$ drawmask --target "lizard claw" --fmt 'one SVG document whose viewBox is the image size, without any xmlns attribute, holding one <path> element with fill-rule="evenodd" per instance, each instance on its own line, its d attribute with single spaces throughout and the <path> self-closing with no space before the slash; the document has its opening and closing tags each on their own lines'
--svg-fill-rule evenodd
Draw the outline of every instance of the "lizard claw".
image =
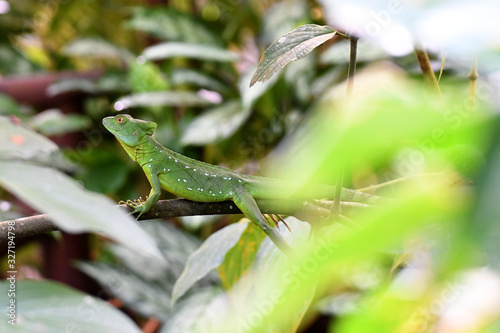
<svg viewBox="0 0 500 333">
<path fill-rule="evenodd" d="M 278 229 L 279 229 L 279 222 L 281 221 L 290 232 L 292 232 L 290 228 L 284 219 L 279 215 L 272 214 L 268 214 L 264 215 L 263 213 L 263 215 L 267 221 L 268 220 L 268 216 L 270 217 Z"/>
</svg>

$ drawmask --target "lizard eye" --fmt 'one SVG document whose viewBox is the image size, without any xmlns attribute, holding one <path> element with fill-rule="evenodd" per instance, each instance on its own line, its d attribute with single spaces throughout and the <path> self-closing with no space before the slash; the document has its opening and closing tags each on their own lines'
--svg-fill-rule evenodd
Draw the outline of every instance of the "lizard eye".
<svg viewBox="0 0 500 333">
<path fill-rule="evenodd" d="M 120 124 L 123 123 L 124 119 L 124 118 L 120 116 L 120 117 L 117 118 L 117 122 Z"/>
</svg>

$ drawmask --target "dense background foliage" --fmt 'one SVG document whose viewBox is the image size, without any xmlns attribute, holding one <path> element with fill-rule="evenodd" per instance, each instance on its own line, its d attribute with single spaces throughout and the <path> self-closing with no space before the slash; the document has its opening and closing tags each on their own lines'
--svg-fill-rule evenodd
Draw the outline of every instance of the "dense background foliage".
<svg viewBox="0 0 500 333">
<path fill-rule="evenodd" d="M 7 323 L 8 281 L 0 283 L 1 328 L 30 332 L 49 326 L 56 331 L 135 332 L 140 331 L 181 332 L 295 332 L 496 332 L 499 326 L 500 284 L 498 252 L 499 187 L 498 79 L 500 39 L 494 33 L 499 24 L 493 14 L 499 5 L 491 1 L 416 2 L 204 0 L 143 1 L 123 0 L 93 1 L 0 1 L 0 147 L 0 215 L 2 222 L 36 212 L 49 213 L 62 231 L 16 241 L 18 324 L 15 328 Z M 313 183 L 335 184 L 340 170 L 344 170 L 344 186 L 389 198 L 388 204 L 379 207 L 342 203 L 342 214 L 329 214 L 327 201 L 324 209 L 285 219 L 293 232 L 280 230 L 301 256 L 290 263 L 258 229 L 239 216 L 186 217 L 137 223 L 113 206 L 114 201 L 148 195 L 150 187 L 144 175 L 100 124 L 103 117 L 120 112 L 158 123 L 155 138 L 167 147 L 191 157 L 251 174 L 264 174 L 293 180 L 300 192 Z M 349 41 L 338 34 L 280 70 L 267 70 L 270 80 L 249 86 L 263 52 L 275 41 L 286 44 L 285 34 L 305 24 L 326 25 L 359 37 L 357 67 L 352 96 L 346 97 L 346 80 L 350 57 Z M 413 47 L 428 50 L 438 86 L 420 68 Z M 6 254 L 1 273 L 7 278 L 9 269 Z M 2 235 L 2 247 L 7 254 L 7 237 Z M 67 233 L 91 232 L 79 238 Z M 81 278 L 82 271 L 99 284 Z"/>
</svg>

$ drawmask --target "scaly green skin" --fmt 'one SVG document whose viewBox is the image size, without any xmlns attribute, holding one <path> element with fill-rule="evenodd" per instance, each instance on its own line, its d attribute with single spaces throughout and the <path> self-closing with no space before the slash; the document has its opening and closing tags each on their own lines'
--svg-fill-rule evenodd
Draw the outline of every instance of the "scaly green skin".
<svg viewBox="0 0 500 333">
<path fill-rule="evenodd" d="M 294 253 L 278 232 L 267 224 L 256 203 L 255 198 L 263 199 L 290 198 L 293 191 L 290 183 L 276 179 L 244 175 L 228 169 L 189 158 L 164 147 L 152 137 L 157 125 L 153 122 L 148 122 L 132 118 L 128 114 L 103 118 L 103 125 L 116 137 L 130 157 L 142 167 L 152 187 L 149 196 L 145 202 L 127 202 L 128 206 L 134 208 L 133 213 L 138 213 L 138 218 L 152 208 L 159 199 L 162 188 L 178 196 L 194 201 L 202 202 L 233 201 L 240 210 L 254 223 L 261 228 L 284 253 Z M 325 185 L 320 185 L 313 188 L 310 193 L 302 193 L 300 197 L 311 198 L 318 198 L 333 197 L 334 187 Z M 372 197 L 366 194 L 343 188 L 342 200 L 368 202 Z"/>
</svg>

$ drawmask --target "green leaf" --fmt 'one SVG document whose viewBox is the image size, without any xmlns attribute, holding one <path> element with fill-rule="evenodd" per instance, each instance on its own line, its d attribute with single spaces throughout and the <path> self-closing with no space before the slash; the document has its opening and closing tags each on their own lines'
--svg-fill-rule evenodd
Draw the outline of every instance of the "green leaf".
<svg viewBox="0 0 500 333">
<path fill-rule="evenodd" d="M 134 92 L 164 91 L 169 89 L 169 85 L 165 77 L 158 66 L 152 62 L 146 61 L 143 62 L 135 61 L 130 64 L 130 70 L 128 74 L 128 80 Z"/>
<path fill-rule="evenodd" d="M 48 87 L 46 91 L 47 95 L 53 97 L 64 93 L 71 92 L 83 92 L 89 94 L 94 94 L 98 92 L 97 84 L 92 80 L 83 78 L 72 78 L 70 79 L 64 79 L 56 82 L 52 84 Z"/>
<path fill-rule="evenodd" d="M 52 221 L 65 231 L 74 233 L 87 231 L 101 233 L 115 240 L 140 252 L 161 258 L 161 255 L 155 243 L 136 223 L 124 210 L 117 207 L 110 199 L 103 195 L 87 191 L 71 178 L 60 172 L 50 168 L 19 162 L 0 161 L 0 184 L 35 209 L 41 212 L 48 213 Z"/>
<path fill-rule="evenodd" d="M 125 266 L 113 264 L 79 262 L 76 266 L 82 271 L 96 280 L 102 286 L 111 293 L 122 301 L 129 308 L 148 318 L 152 316 L 164 321 L 169 320 L 171 311 L 170 304 L 170 292 L 173 285 L 174 281 L 170 281 L 170 288 L 165 288 L 164 283 L 142 279 Z"/>
<path fill-rule="evenodd" d="M 208 75 L 203 73 L 198 70 L 184 68 L 182 69 L 173 69 L 170 75 L 170 80 L 173 86 L 177 86 L 186 84 L 190 84 L 206 88 L 210 90 L 221 92 L 229 91 L 230 88 L 216 79 Z"/>
<path fill-rule="evenodd" d="M 79 131 L 89 127 L 91 121 L 85 116 L 77 114 L 64 114 L 58 109 L 50 109 L 37 114 L 31 118 L 30 124 L 34 129 L 47 136 L 58 135 Z"/>
<path fill-rule="evenodd" d="M 172 294 L 172 305 L 197 281 L 205 276 L 214 269 L 218 267 L 223 263 L 226 253 L 237 243 L 247 226 L 248 222 L 241 222 L 227 226 L 208 237 L 198 250 L 193 253 L 189 258 L 182 274 L 175 284 Z"/>
<path fill-rule="evenodd" d="M 174 41 L 181 41 L 191 43 L 200 43 L 214 45 L 222 45 L 222 39 L 215 33 L 214 33 L 200 21 L 185 13 L 170 8 L 160 7 L 151 8 L 135 7 L 133 10 L 133 17 L 128 23 L 129 27 L 133 29 L 140 30 L 162 39 Z"/>
<path fill-rule="evenodd" d="M 194 58 L 192 59 L 223 62 L 233 62 L 239 59 L 237 55 L 232 52 L 225 49 L 209 45 L 187 43 L 175 42 L 165 42 L 145 48 L 142 54 L 147 60 L 161 60 L 175 57 Z"/>
<path fill-rule="evenodd" d="M 478 192 L 479 194 L 473 212 L 472 222 L 468 226 L 469 231 L 468 233 L 483 250 L 488 261 L 487 264 L 498 272 L 500 269 L 500 259 L 498 255 L 500 252 L 500 244 L 498 237 L 500 234 L 500 226 L 499 222 L 500 214 L 500 208 L 498 204 L 498 200 L 500 193 L 500 174 L 498 171 L 500 167 L 500 140 L 499 121 L 497 120 L 494 127 L 495 131 L 487 162 L 479 176 Z"/>
<path fill-rule="evenodd" d="M 257 82 L 264 82 L 266 81 L 290 62 L 298 60 L 304 57 L 315 48 L 333 37 L 336 32 L 331 27 L 325 26 L 320 26 L 312 24 L 308 24 L 299 27 L 286 34 L 274 41 L 264 53 L 259 63 L 257 70 L 251 80 L 250 86 L 252 86 Z"/>
<path fill-rule="evenodd" d="M 263 95 L 273 87 L 277 80 L 277 77 L 268 80 L 262 84 L 254 87 L 250 87 L 250 83 L 252 76 L 252 70 L 248 70 L 240 79 L 238 83 L 238 87 L 240 92 L 241 98 L 241 103 L 244 110 L 251 109 L 256 101 Z"/>
<path fill-rule="evenodd" d="M 290 1 L 273 3 L 265 13 L 263 19 L 262 36 L 258 37 L 263 39 L 263 45 L 270 45 L 276 39 L 283 35 L 284 35 L 303 23 L 310 21 L 308 6 L 308 4 L 300 0 L 292 0 Z"/>
<path fill-rule="evenodd" d="M 119 111 L 134 107 L 170 106 L 197 107 L 201 107 L 213 104 L 212 102 L 196 93 L 190 92 L 178 91 L 174 92 L 166 91 L 164 92 L 146 92 L 133 94 L 119 98 L 114 104 L 115 110 Z"/>
<path fill-rule="evenodd" d="M 218 268 L 219 275 L 221 279 L 222 284 L 226 290 L 229 290 L 234 284 L 240 280 L 241 276 L 247 272 L 253 263 L 258 250 L 262 242 L 266 237 L 265 233 L 255 225 L 252 223 L 248 223 L 247 227 L 240 238 L 237 244 L 230 250 L 227 253 L 222 264 Z"/>
<path fill-rule="evenodd" d="M 254 269 L 259 275 L 267 277 L 271 279 L 280 279 L 282 275 L 282 267 L 287 266 L 290 260 L 271 241 L 267 236 L 262 243 L 256 255 Z M 271 326 L 275 325 L 274 330 L 285 332 L 296 332 L 315 294 L 316 288 L 315 283 L 310 283 L 305 293 L 296 298 L 292 295 L 289 299 L 294 302 L 293 311 L 289 312 L 289 319 L 285 322 L 271 323 Z M 294 217 L 287 217 L 285 220 L 292 232 L 285 228 L 281 228 L 280 232 L 287 243 L 294 249 L 303 249 L 307 243 L 308 245 L 311 228 L 310 224 L 299 220 Z M 266 286 L 262 286 L 258 282 L 263 283 L 262 279 L 258 281 L 251 292 L 255 292 L 255 294 L 265 297 L 269 290 Z M 273 327 L 269 330 L 273 331 Z"/>
<path fill-rule="evenodd" d="M 142 278 L 158 281 L 172 280 L 162 286 L 171 292 L 174 283 L 181 274 L 188 258 L 201 244 L 200 240 L 181 230 L 161 220 L 143 221 L 141 225 L 146 232 L 154 239 L 168 264 L 155 258 L 151 257 L 145 257 L 138 261 L 137 254 L 132 249 L 119 245 L 114 245 L 110 246 L 111 252 L 127 267 L 136 274 Z"/>
<path fill-rule="evenodd" d="M 198 116 L 187 126 L 182 135 L 181 139 L 181 143 L 185 145 L 204 145 L 217 142 L 227 138 L 234 134 L 248 118 L 250 114 L 250 108 L 244 110 L 239 101 L 230 101 L 215 107 Z"/>
<path fill-rule="evenodd" d="M 9 280 L 0 282 L 0 303 L 6 305 L 15 300 L 17 320 L 16 326 L 8 324 L 9 317 L 7 306 L 1 306 L 2 319 L 0 322 L 0 331 L 5 332 L 59 332 L 76 331 L 99 332 L 141 332 L 134 322 L 120 311 L 108 303 L 55 282 L 46 281 L 16 280 L 15 297 L 7 298 L 10 286 Z"/>
<path fill-rule="evenodd" d="M 349 161 L 350 171 L 354 174 L 360 170 L 369 167 L 375 170 L 391 165 L 395 168 L 390 173 L 394 176 L 404 176 L 421 172 L 418 167 L 423 167 L 426 161 L 437 163 L 439 154 L 459 155 L 465 147 L 474 150 L 481 141 L 480 133 L 487 133 L 485 114 L 471 113 L 460 103 L 456 103 L 463 97 L 450 93 L 448 106 L 434 95 L 428 95 L 424 86 L 393 76 L 384 87 L 380 85 L 380 75 L 388 75 L 386 71 L 380 74 L 370 73 L 371 78 L 358 76 L 364 87 L 355 92 L 356 97 L 348 102 L 342 99 L 333 100 L 325 98 L 317 109 L 303 124 L 288 146 L 290 150 L 281 160 L 274 163 L 275 175 L 287 179 L 293 179 L 298 188 L 316 183 L 332 183 L 332 169 L 338 168 L 342 161 Z M 346 117 L 330 112 L 333 105 L 341 109 L 345 108 Z M 337 90 L 327 95 L 333 96 L 341 92 Z M 438 171 L 449 166 L 440 165 Z M 402 153 L 411 154 L 411 158 L 403 155 Z M 465 122 L 463 114 L 469 118 Z M 345 96 L 345 90 L 340 93 Z M 415 157 L 420 160 L 415 163 Z"/>
<path fill-rule="evenodd" d="M 188 256 L 196 250 L 201 243 L 198 239 L 169 224 L 163 223 L 159 220 L 141 222 L 141 226 L 156 242 L 166 261 L 147 256 L 142 256 L 135 251 L 119 244 L 113 244 L 108 247 L 113 256 L 118 260 L 120 264 L 109 263 L 82 262 L 77 264 L 78 268 L 96 280 L 102 286 L 124 302 L 127 307 L 147 317 L 153 316 L 164 321 L 168 320 L 171 315 L 170 298 L 175 282 L 182 272 Z M 211 284 L 216 276 L 206 276 L 203 285 Z"/>
<path fill-rule="evenodd" d="M 0 115 L 11 115 L 19 117 L 23 117 L 23 114 L 20 107 L 16 101 L 9 96 L 2 93 L 0 93 Z"/>
<path fill-rule="evenodd" d="M 83 57 L 84 56 L 104 58 L 115 58 L 120 59 L 125 62 L 131 62 L 135 57 L 131 52 L 126 49 L 114 45 L 107 41 L 101 39 L 89 38 L 82 38 L 71 42 L 65 46 L 63 51 L 66 55 L 71 56 Z"/>
<path fill-rule="evenodd" d="M 172 318 L 166 322 L 159 333 L 176 333 L 181 332 L 185 333 L 206 332 L 208 327 L 212 327 L 214 322 L 217 322 L 226 312 L 231 305 L 219 287 L 201 289 L 191 295 L 185 297 L 176 304 Z"/>
<path fill-rule="evenodd" d="M 57 145 L 45 137 L 28 129 L 24 126 L 11 121 L 9 118 L 0 116 L 0 161 L 5 160 L 25 160 L 34 161 L 38 163 L 50 165 L 59 165 L 63 163 L 66 166 L 70 166 L 69 162 L 63 160 Z"/>
</svg>

